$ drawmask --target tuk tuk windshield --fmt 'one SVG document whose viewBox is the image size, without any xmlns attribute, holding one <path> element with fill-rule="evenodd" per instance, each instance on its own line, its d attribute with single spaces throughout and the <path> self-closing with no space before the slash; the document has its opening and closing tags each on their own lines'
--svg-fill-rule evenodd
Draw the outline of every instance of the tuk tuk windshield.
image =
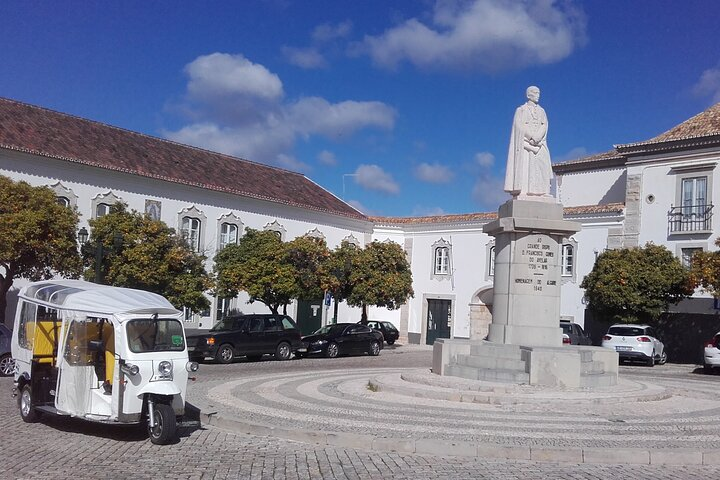
<svg viewBox="0 0 720 480">
<path fill-rule="evenodd" d="M 136 319 L 128 321 L 126 329 L 129 348 L 134 353 L 154 352 L 165 351 L 183 351 L 185 348 L 183 331 L 181 323 L 177 320 L 173 319 L 149 319 Z"/>
</svg>

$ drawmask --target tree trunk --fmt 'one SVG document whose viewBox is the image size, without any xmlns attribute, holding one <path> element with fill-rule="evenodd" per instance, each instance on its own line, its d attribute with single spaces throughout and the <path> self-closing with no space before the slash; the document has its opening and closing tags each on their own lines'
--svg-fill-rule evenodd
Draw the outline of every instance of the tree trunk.
<svg viewBox="0 0 720 480">
<path fill-rule="evenodd" d="M 362 311 L 360 324 L 367 325 L 368 323 L 367 310 L 367 306 L 364 302 L 362 305 Z"/>
<path fill-rule="evenodd" d="M 4 276 L 0 276 L 0 324 L 5 324 L 5 314 L 7 306 L 7 293 L 13 284 L 13 277 L 8 273 Z"/>
<path fill-rule="evenodd" d="M 284 304 L 283 307 L 283 315 L 287 315 L 287 304 Z"/>
<path fill-rule="evenodd" d="M 268 305 L 268 306 L 273 314 L 277 315 L 278 313 L 278 305 L 272 304 L 273 305 Z"/>
</svg>

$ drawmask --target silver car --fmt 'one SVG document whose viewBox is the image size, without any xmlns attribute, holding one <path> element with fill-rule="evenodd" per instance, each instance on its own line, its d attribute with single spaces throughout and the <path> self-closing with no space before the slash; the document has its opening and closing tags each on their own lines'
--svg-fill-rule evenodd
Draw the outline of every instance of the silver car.
<svg viewBox="0 0 720 480">
<path fill-rule="evenodd" d="M 0 376 L 12 376 L 14 373 L 15 365 L 11 353 L 11 347 L 12 331 L 4 325 L 0 323 Z"/>
<path fill-rule="evenodd" d="M 613 349 L 618 353 L 620 360 L 636 360 L 645 362 L 649 366 L 654 366 L 656 362 L 663 365 L 667 360 L 667 356 L 664 345 L 655 335 L 654 329 L 647 325 L 625 324 L 617 324 L 610 327 L 607 333 L 603 338 L 601 346 L 605 348 Z"/>
</svg>

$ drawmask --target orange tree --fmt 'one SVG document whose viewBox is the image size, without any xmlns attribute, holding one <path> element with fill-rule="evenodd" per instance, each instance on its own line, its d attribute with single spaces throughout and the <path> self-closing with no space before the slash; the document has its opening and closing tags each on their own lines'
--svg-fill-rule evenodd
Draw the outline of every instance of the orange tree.
<svg viewBox="0 0 720 480">
<path fill-rule="evenodd" d="M 398 308 L 414 295 L 412 284 L 412 276 L 409 263 L 401 246 L 393 242 L 380 242 L 374 241 L 358 252 L 353 261 L 349 281 L 351 291 L 347 298 L 348 305 L 362 307 L 361 321 L 367 322 L 367 306 L 371 305 L 387 308 L 391 310 Z"/>
<path fill-rule="evenodd" d="M 212 288 L 212 281 L 204 266 L 205 257 L 193 251 L 184 239 L 162 221 L 153 220 L 137 211 L 128 211 L 126 205 L 117 202 L 108 214 L 90 221 L 91 238 L 82 248 L 85 270 L 84 275 L 89 281 L 98 278 L 109 285 L 140 289 L 164 295 L 176 308 L 187 308 L 195 313 L 210 307 L 210 303 L 204 292 Z"/>
<path fill-rule="evenodd" d="M 708 252 L 704 251 L 695 253 L 692 257 L 691 270 L 691 283 L 697 287 L 701 287 L 706 291 L 716 297 L 720 297 L 720 251 Z M 716 239 L 715 245 L 720 247 L 720 239 Z"/>
<path fill-rule="evenodd" d="M 56 275 L 75 278 L 80 274 L 81 266 L 76 237 L 78 218 L 77 211 L 57 203 L 55 193 L 48 187 L 34 187 L 25 182 L 15 182 L 4 176 L 0 176 L 0 323 L 4 323 L 7 302 L 6 295 L 16 278 L 23 278 L 33 281 L 51 278 Z"/>
<path fill-rule="evenodd" d="M 657 319 L 663 311 L 667 310 L 669 304 L 676 303 L 692 294 L 693 290 L 688 272 L 674 255 L 665 247 L 649 243 L 644 247 L 607 250 L 599 255 L 592 270 L 581 283 L 581 288 L 585 288 L 585 297 L 588 302 L 588 308 L 600 315 L 600 317 L 617 322 L 632 323 L 645 322 Z"/>
</svg>

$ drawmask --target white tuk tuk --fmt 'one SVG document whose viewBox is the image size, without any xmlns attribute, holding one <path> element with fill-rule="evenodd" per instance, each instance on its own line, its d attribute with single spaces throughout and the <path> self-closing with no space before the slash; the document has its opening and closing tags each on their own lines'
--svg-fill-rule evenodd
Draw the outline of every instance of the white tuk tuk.
<svg viewBox="0 0 720 480">
<path fill-rule="evenodd" d="M 176 417 L 184 414 L 186 391 L 189 373 L 197 370 L 197 363 L 189 362 L 184 331 L 179 312 L 162 296 L 145 291 L 101 285 L 77 280 L 53 280 L 29 284 L 20 290 L 12 340 L 12 354 L 16 361 L 15 389 L 22 418 L 27 422 L 36 422 L 43 413 L 75 416 L 92 421 L 121 424 L 147 422 L 151 442 L 159 444 L 168 443 L 176 437 Z"/>
</svg>

